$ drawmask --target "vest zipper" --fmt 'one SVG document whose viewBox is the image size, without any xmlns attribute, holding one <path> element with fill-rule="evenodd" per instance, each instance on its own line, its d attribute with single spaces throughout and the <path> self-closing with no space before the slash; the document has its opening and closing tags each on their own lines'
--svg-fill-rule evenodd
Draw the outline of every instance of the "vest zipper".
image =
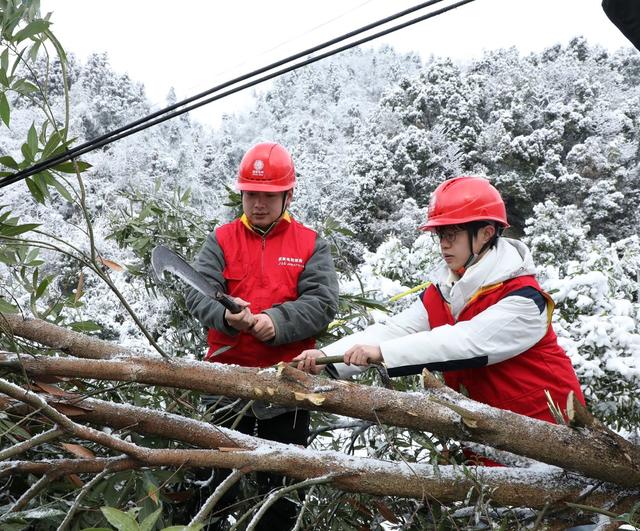
<svg viewBox="0 0 640 531">
<path fill-rule="evenodd" d="M 264 256 L 266 244 L 266 236 L 262 237 L 261 244 L 261 284 L 263 285 L 265 284 L 264 263 Z"/>
</svg>

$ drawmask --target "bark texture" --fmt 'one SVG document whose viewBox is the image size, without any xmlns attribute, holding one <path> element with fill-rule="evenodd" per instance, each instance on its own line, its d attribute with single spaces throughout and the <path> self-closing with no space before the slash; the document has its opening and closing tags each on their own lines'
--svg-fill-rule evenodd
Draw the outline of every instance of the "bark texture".
<svg viewBox="0 0 640 531">
<path fill-rule="evenodd" d="M 629 487 L 640 485 L 640 448 L 612 433 L 552 424 L 474 402 L 444 387 L 426 389 L 424 393 L 406 393 L 312 376 L 285 365 L 268 369 L 257 369 L 174 359 L 168 361 L 157 357 L 123 356 L 109 360 L 93 360 L 43 356 L 18 359 L 15 355 L 4 353 L 0 355 L 0 367 L 18 372 L 23 370 L 35 379 L 58 376 L 132 382 L 204 391 L 213 394 L 250 399 L 262 399 L 278 404 L 325 411 L 385 424 L 430 432 L 440 436 L 477 442 L 560 467 L 586 476 Z"/>
</svg>

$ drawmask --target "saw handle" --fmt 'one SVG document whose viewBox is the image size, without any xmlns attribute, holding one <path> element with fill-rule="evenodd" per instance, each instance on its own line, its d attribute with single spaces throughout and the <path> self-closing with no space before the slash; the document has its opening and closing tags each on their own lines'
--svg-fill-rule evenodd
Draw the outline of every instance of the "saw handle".
<svg viewBox="0 0 640 531">
<path fill-rule="evenodd" d="M 222 292 L 218 291 L 215 295 L 215 299 L 223 305 L 227 309 L 232 313 L 235 314 L 242 312 L 243 307 L 236 303 L 234 299 L 230 296 Z"/>
</svg>

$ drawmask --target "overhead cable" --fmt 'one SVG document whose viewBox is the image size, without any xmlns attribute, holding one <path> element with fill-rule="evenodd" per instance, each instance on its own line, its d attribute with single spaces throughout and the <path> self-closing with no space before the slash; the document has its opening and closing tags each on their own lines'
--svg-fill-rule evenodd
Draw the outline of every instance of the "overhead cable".
<svg viewBox="0 0 640 531">
<path fill-rule="evenodd" d="M 432 11 L 360 39 L 269 73 L 255 79 L 250 79 L 264 73 L 310 55 L 392 21 L 444 1 L 442 0 L 430 0 L 350 32 L 246 74 L 240 76 L 216 86 L 206 91 L 181 101 L 82 144 L 65 152 L 6 177 L 0 181 L 0 188 L 4 187 L 30 176 L 51 168 L 65 161 L 74 159 L 91 151 L 146 129 L 210 103 L 277 77 L 373 40 L 450 11 L 476 0 L 460 0 L 445 7 Z M 246 82 L 227 90 L 221 91 L 246 80 Z"/>
</svg>

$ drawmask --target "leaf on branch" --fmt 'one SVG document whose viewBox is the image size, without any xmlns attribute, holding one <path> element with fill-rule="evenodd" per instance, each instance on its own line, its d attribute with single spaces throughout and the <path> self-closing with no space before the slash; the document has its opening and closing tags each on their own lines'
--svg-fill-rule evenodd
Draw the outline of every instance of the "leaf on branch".
<svg viewBox="0 0 640 531">
<path fill-rule="evenodd" d="M 98 257 L 97 260 L 104 265 L 115 271 L 120 272 L 124 271 L 125 269 L 124 267 L 117 263 L 108 259 L 100 257 Z"/>
<path fill-rule="evenodd" d="M 41 381 L 34 381 L 32 386 L 36 387 L 42 391 L 49 394 L 53 396 L 57 396 L 61 397 L 63 396 L 67 396 L 69 393 L 54 385 L 50 385 Z"/>
<path fill-rule="evenodd" d="M 45 199 L 45 194 L 38 183 L 33 179 L 28 176 L 25 180 L 26 183 L 30 192 L 36 201 L 44 205 Z"/>
<path fill-rule="evenodd" d="M 308 393 L 294 392 L 295 398 L 296 400 L 301 401 L 307 400 L 313 404 L 319 406 L 325 401 L 325 397 L 320 394 L 314 393 Z"/>
<path fill-rule="evenodd" d="M 86 415 L 87 413 L 92 411 L 91 409 L 65 403 L 51 403 L 52 407 L 53 407 L 58 411 L 68 417 Z"/>
<path fill-rule="evenodd" d="M 10 109 L 8 101 L 4 92 L 0 92 L 0 117 L 7 127 L 9 127 L 10 121 Z"/>
<path fill-rule="evenodd" d="M 38 19 L 31 22 L 24 28 L 17 32 L 13 37 L 16 42 L 20 42 L 26 39 L 34 36 L 40 33 L 42 33 L 49 28 L 50 22 L 40 19 Z"/>
<path fill-rule="evenodd" d="M 51 134 L 51 135 L 47 141 L 43 150 L 43 157 L 48 158 L 50 157 L 54 150 L 58 147 L 62 140 L 60 134 L 56 131 Z"/>
<path fill-rule="evenodd" d="M 57 165 L 51 169 L 64 173 L 69 173 L 71 174 L 76 173 L 76 166 L 78 172 L 82 172 L 92 167 L 88 162 L 81 161 L 69 162 L 64 162 Z"/>
<path fill-rule="evenodd" d="M 69 474 L 67 477 L 74 485 L 77 488 L 82 488 L 84 485 L 84 483 L 78 475 L 74 474 Z"/>
<path fill-rule="evenodd" d="M 375 500 L 374 503 L 382 516 L 388 521 L 395 524 L 399 524 L 400 523 L 394 512 L 381 500 Z"/>
<path fill-rule="evenodd" d="M 24 95 L 38 91 L 38 88 L 33 84 L 23 79 L 20 79 L 13 83 L 12 89 Z"/>
<path fill-rule="evenodd" d="M 93 332 L 103 330 L 98 324 L 93 321 L 87 320 L 89 321 L 79 321 L 68 324 L 69 328 L 77 332 Z"/>
<path fill-rule="evenodd" d="M 140 531 L 153 531 L 156 523 L 162 512 L 162 508 L 159 508 L 151 514 L 146 517 L 141 523 L 139 527 Z M 158 505 L 157 492 L 154 499 L 152 496 L 153 501 Z"/>
<path fill-rule="evenodd" d="M 348 498 L 347 497 L 346 502 L 359 512 L 367 517 L 371 518 L 373 516 L 370 510 L 363 504 L 356 500 L 352 498 Z"/>
<path fill-rule="evenodd" d="M 95 454 L 91 450 L 78 444 L 70 443 L 60 443 L 60 446 L 76 457 L 83 459 L 95 459 Z"/>
<path fill-rule="evenodd" d="M 37 132 L 33 123 L 32 124 L 28 132 L 27 138 L 27 142 L 29 149 L 32 154 L 36 154 L 38 150 L 38 137 Z"/>
<path fill-rule="evenodd" d="M 11 237 L 19 235 L 32 230 L 40 226 L 40 224 L 36 223 L 31 223 L 19 225 L 13 225 L 2 223 L 0 223 L 0 234 Z"/>
<path fill-rule="evenodd" d="M 9 65 L 9 53 L 8 48 L 3 49 L 5 50 L 0 55 L 0 67 L 4 72 L 8 71 Z"/>
<path fill-rule="evenodd" d="M 0 164 L 1 164 L 12 169 L 16 170 L 20 169 L 18 164 L 13 157 L 6 155 L 8 156 L 4 156 L 0 157 Z"/>
<path fill-rule="evenodd" d="M 55 188 L 62 197 L 69 202 L 73 202 L 73 198 L 70 193 L 63 184 L 58 181 L 53 175 L 49 175 L 47 179 L 47 183 L 55 187 Z"/>
<path fill-rule="evenodd" d="M 0 299 L 0 313 L 12 314 L 19 313 L 19 311 L 18 307 L 8 302 L 1 298 Z"/>
<path fill-rule="evenodd" d="M 127 531 L 140 529 L 139 528 L 138 524 L 132 516 L 117 509 L 110 507 L 102 507 L 101 511 L 109 523 L 119 531 Z"/>
</svg>

